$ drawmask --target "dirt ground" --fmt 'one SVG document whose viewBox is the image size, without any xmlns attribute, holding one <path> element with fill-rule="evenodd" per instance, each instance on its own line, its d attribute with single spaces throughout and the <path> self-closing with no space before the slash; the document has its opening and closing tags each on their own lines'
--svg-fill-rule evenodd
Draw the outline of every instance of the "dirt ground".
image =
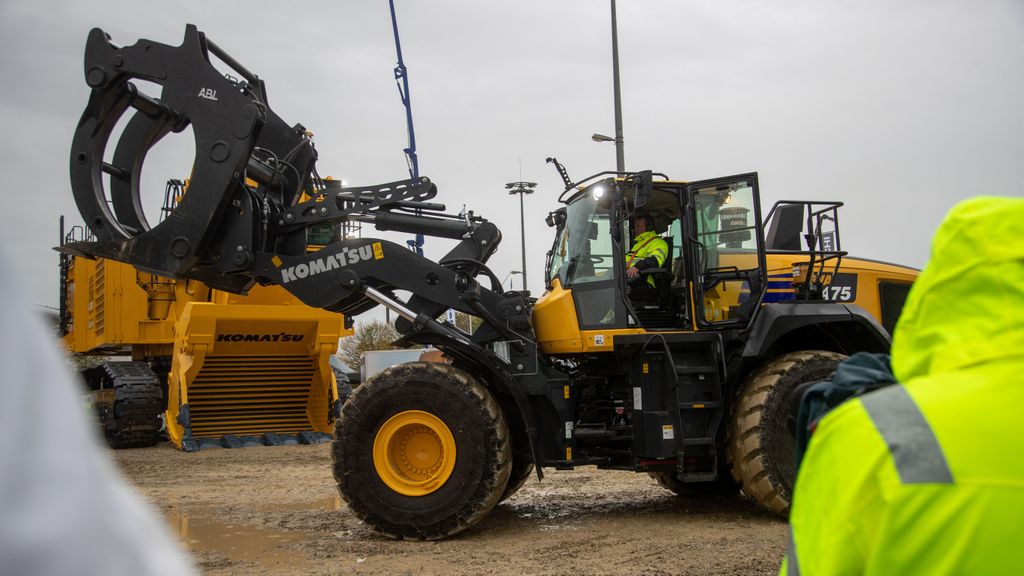
<svg viewBox="0 0 1024 576">
<path fill-rule="evenodd" d="M 439 542 L 398 542 L 379 536 L 353 516 L 338 496 L 331 476 L 329 445 L 212 449 L 190 454 L 180 453 L 164 442 L 156 448 L 114 451 L 115 461 L 143 495 L 163 513 L 204 574 L 314 575 L 363 574 L 523 575 L 530 574 L 775 574 L 786 546 L 786 523 L 764 512 L 742 496 L 690 499 L 675 496 L 646 475 L 584 468 L 572 471 L 547 470 L 543 482 L 531 479 L 517 494 L 497 507 L 480 525 L 454 538 Z"/>
</svg>

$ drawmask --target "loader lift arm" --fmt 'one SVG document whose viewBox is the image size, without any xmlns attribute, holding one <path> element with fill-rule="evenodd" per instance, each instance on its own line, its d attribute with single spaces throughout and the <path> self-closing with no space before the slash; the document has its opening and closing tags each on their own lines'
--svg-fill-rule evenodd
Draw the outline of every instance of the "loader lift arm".
<svg viewBox="0 0 1024 576">
<path fill-rule="evenodd" d="M 471 213 L 461 216 L 445 214 L 443 205 L 428 202 L 438 193 L 427 177 L 349 189 L 320 179 L 314 169 L 317 153 L 303 125 L 288 126 L 268 105 L 264 82 L 189 24 L 182 46 L 174 47 L 146 40 L 118 48 L 100 28 L 89 32 L 85 57 L 85 78 L 93 91 L 75 134 L 70 158 L 72 189 L 80 212 L 97 237 L 94 241 L 64 244 L 62 252 L 119 260 L 162 276 L 196 278 L 217 289 L 243 293 L 255 284 L 279 284 L 309 305 L 354 316 L 382 303 L 406 320 L 399 325 L 407 342 L 428 341 L 444 349 L 447 342 L 469 351 L 510 388 L 510 374 L 537 369 L 536 348 L 525 297 L 517 293 L 505 294 L 485 264 L 500 242 L 501 234 L 493 224 Z M 140 175 L 147 152 L 165 135 L 192 127 L 196 150 L 190 187 L 174 211 L 155 227 L 146 222 L 140 202 Z M 461 241 L 437 263 L 387 240 L 340 237 L 314 253 L 307 250 L 307 229 L 312 225 L 354 220 L 374 224 L 377 228 L 459 240 Z M 489 329 L 476 338 L 435 320 L 447 307 L 482 317 Z M 130 110 L 135 111 L 118 141 L 112 164 L 102 161 L 117 122 Z M 159 98 L 144 94 L 131 83 L 136 78 L 162 86 Z M 500 359 L 488 344 L 495 340 L 509 341 L 512 358 Z M 242 79 L 222 74 L 214 65 L 214 57 Z M 490 276 L 492 290 L 477 284 L 477 274 Z M 413 294 L 405 303 L 395 296 L 395 290 Z M 110 179 L 109 205 L 103 175 Z"/>
</svg>

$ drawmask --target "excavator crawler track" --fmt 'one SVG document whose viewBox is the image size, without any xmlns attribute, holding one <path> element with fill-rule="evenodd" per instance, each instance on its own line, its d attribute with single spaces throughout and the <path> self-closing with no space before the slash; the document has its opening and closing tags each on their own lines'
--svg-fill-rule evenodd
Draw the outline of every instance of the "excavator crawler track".
<svg viewBox="0 0 1024 576">
<path fill-rule="evenodd" d="M 113 393 L 113 403 L 107 407 L 101 417 L 108 443 L 112 448 L 132 448 L 153 446 L 158 442 L 161 428 L 160 415 L 164 409 L 163 393 L 159 379 L 145 362 L 117 362 L 104 364 L 103 368 Z"/>
</svg>

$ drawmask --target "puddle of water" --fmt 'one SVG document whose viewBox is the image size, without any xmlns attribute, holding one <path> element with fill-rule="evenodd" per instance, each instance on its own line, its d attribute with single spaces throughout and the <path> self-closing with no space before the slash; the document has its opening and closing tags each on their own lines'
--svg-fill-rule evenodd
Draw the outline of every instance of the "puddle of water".
<svg viewBox="0 0 1024 576">
<path fill-rule="evenodd" d="M 267 568 L 284 565 L 294 568 L 314 567 L 301 552 L 289 548 L 290 544 L 310 540 L 310 535 L 299 532 L 225 522 L 209 516 L 191 514 L 187 508 L 176 506 L 167 512 L 167 517 L 173 531 L 192 552 L 206 552 L 218 554 L 233 562 L 254 564 Z M 268 506 L 263 508 L 278 510 L 338 510 L 343 505 L 340 496 L 307 503 Z"/>
</svg>

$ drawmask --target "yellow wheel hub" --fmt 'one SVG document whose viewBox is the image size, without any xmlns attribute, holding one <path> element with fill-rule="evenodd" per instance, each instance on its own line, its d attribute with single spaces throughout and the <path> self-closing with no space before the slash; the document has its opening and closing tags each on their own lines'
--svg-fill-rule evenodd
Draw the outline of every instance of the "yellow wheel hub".
<svg viewBox="0 0 1024 576">
<path fill-rule="evenodd" d="M 422 496 L 430 494 L 439 489 L 447 481 L 455 467 L 456 449 L 454 437 L 444 422 L 432 413 L 416 410 L 408 410 L 395 415 L 386 421 L 377 432 L 373 447 L 373 460 L 376 471 L 385 484 L 394 491 L 407 496 Z"/>
</svg>

